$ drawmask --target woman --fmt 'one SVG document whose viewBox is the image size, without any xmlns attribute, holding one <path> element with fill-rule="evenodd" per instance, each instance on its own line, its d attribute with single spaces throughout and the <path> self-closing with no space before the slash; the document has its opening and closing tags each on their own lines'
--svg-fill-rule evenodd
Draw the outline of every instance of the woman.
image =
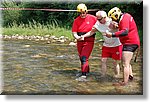
<svg viewBox="0 0 150 102">
<path fill-rule="evenodd" d="M 116 33 L 106 32 L 106 36 L 109 37 L 119 37 L 121 42 L 123 45 L 122 59 L 123 61 L 123 81 L 119 83 L 115 84 L 116 85 L 125 85 L 127 84 L 129 79 L 132 80 L 133 78 L 132 67 L 130 63 L 131 60 L 133 56 L 133 54 L 138 47 L 140 46 L 140 42 L 137 28 L 136 24 L 132 16 L 128 13 L 122 13 L 120 9 L 117 7 L 112 8 L 108 13 L 108 16 L 112 18 L 115 21 L 119 23 L 119 31 L 115 32 Z"/>
</svg>

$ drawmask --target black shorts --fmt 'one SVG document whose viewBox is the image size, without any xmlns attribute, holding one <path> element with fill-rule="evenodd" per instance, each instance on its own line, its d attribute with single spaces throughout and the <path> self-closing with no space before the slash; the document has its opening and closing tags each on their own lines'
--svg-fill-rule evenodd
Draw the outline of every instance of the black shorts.
<svg viewBox="0 0 150 102">
<path fill-rule="evenodd" d="M 138 47 L 138 45 L 136 44 L 132 44 L 130 45 L 123 45 L 123 51 L 126 51 L 135 52 L 135 51 Z"/>
</svg>

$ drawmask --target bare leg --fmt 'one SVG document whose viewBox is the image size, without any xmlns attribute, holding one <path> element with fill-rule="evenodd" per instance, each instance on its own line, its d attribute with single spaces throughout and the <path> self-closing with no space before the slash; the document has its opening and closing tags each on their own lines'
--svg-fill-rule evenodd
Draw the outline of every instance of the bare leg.
<svg viewBox="0 0 150 102">
<path fill-rule="evenodd" d="M 129 75 L 133 76 L 132 69 L 132 67 L 130 63 Z"/>
<path fill-rule="evenodd" d="M 120 72 L 120 68 L 119 61 L 115 60 L 114 61 L 113 65 L 114 63 L 114 69 L 115 75 L 113 76 L 117 78 L 118 76 L 119 78 Z"/>
<path fill-rule="evenodd" d="M 130 66 L 130 62 L 133 56 L 133 52 L 125 51 L 123 51 L 123 73 L 124 71 L 123 75 L 123 79 L 125 80 L 123 80 L 126 85 L 128 82 L 128 80 L 130 72 L 132 72 L 132 70 Z"/>
<path fill-rule="evenodd" d="M 101 60 L 102 64 L 102 68 L 101 73 L 102 71 L 101 75 L 102 74 L 103 77 L 104 75 L 105 77 L 107 68 L 106 61 L 107 63 L 107 58 L 102 58 Z"/>
<path fill-rule="evenodd" d="M 133 80 L 133 75 L 132 70 L 132 66 L 130 64 L 129 75 L 129 80 Z"/>
</svg>

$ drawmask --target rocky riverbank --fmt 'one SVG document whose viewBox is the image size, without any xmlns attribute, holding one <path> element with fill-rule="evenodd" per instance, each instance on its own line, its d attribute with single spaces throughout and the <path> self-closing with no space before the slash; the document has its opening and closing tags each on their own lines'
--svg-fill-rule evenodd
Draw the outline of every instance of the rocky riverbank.
<svg viewBox="0 0 150 102">
<path fill-rule="evenodd" d="M 49 35 L 42 36 L 36 35 L 38 36 L 34 35 L 30 36 L 26 35 L 21 35 L 15 34 L 17 35 L 10 35 L 12 36 L 6 35 L 1 35 L 2 40 L 3 39 L 7 39 L 20 40 L 29 40 L 42 41 L 46 41 L 47 44 L 52 43 L 68 43 L 69 41 L 69 45 L 75 45 L 76 44 L 76 40 L 74 40 L 74 41 L 68 38 L 69 37 L 62 36 L 58 37 L 51 35 L 53 36 Z"/>
<path fill-rule="evenodd" d="M 17 35 L 10 35 L 12 36 L 6 35 L 0 35 L 0 38 L 5 39 L 20 40 L 29 40 L 40 41 L 44 41 L 48 44 L 53 43 L 66 43 L 70 45 L 76 45 L 76 40 L 74 39 L 70 39 L 67 37 L 63 36 L 57 37 L 53 35 L 52 36 L 50 35 L 41 36 L 37 35 L 38 36 L 34 35 L 30 36 L 26 35 L 21 35 L 15 34 Z M 101 42 L 104 40 L 102 39 L 98 40 L 95 42 Z"/>
</svg>

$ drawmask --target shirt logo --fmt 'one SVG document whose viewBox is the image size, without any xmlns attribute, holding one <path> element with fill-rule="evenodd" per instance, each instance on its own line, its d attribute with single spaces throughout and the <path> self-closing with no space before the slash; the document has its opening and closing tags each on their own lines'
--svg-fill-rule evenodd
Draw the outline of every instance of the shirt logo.
<svg viewBox="0 0 150 102">
<path fill-rule="evenodd" d="M 119 55 L 119 52 L 116 52 L 117 55 Z"/>
<path fill-rule="evenodd" d="M 90 24 L 90 22 L 87 22 L 87 24 Z"/>
</svg>

